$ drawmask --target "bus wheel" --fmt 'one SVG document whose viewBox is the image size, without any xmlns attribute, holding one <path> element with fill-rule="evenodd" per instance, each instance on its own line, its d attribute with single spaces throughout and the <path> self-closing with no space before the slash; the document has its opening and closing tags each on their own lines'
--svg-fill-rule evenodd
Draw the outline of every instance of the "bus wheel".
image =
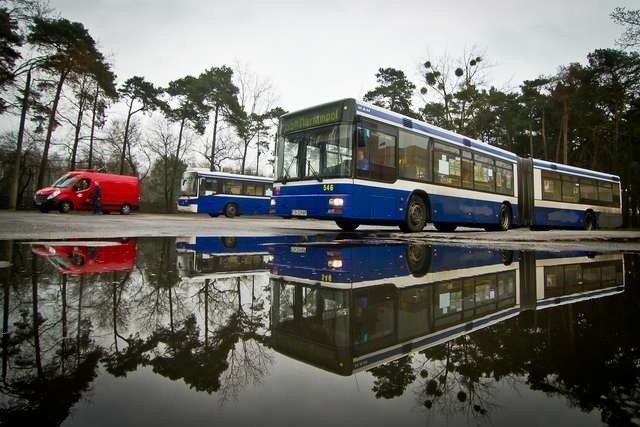
<svg viewBox="0 0 640 427">
<path fill-rule="evenodd" d="M 457 227 L 457 225 L 453 223 L 442 223 L 438 222 L 433 224 L 438 231 L 443 232 L 454 232 Z"/>
<path fill-rule="evenodd" d="M 485 231 L 507 231 L 511 226 L 511 218 L 512 220 L 511 210 L 509 206 L 505 204 L 502 204 L 500 211 L 498 215 L 499 223 L 496 225 L 485 226 Z"/>
<path fill-rule="evenodd" d="M 123 215 L 128 215 L 131 211 L 131 207 L 129 204 L 125 203 L 126 204 L 123 204 L 120 210 L 120 214 Z"/>
<path fill-rule="evenodd" d="M 593 214 L 591 211 L 587 211 L 584 216 L 584 229 L 588 231 L 596 230 L 594 229 L 596 228 L 595 219 Z"/>
<path fill-rule="evenodd" d="M 511 225 L 512 217 L 511 209 L 505 204 L 503 204 L 500 210 L 499 217 L 500 223 L 499 221 L 498 230 L 501 231 L 508 231 Z"/>
<path fill-rule="evenodd" d="M 357 229 L 359 225 L 358 223 L 352 221 L 346 220 L 335 220 L 336 223 L 339 228 L 345 231 L 353 231 Z"/>
<path fill-rule="evenodd" d="M 238 210 L 237 205 L 233 204 L 234 203 L 230 203 L 225 206 L 224 212 L 226 217 L 231 218 L 235 217 L 238 213 Z"/>
<path fill-rule="evenodd" d="M 407 210 L 405 223 L 402 225 L 401 230 L 407 232 L 418 232 L 422 231 L 427 221 L 427 211 L 425 203 L 423 199 L 416 195 L 412 195 L 409 201 Z"/>
<path fill-rule="evenodd" d="M 235 248 L 237 244 L 237 238 L 232 236 L 230 237 L 222 237 L 222 242 L 224 247 L 227 248 Z"/>
<path fill-rule="evenodd" d="M 59 210 L 62 213 L 68 213 L 72 210 L 72 206 L 71 202 L 67 201 L 64 201 L 60 203 Z"/>
<path fill-rule="evenodd" d="M 430 245 L 420 244 L 407 244 L 406 249 L 406 257 L 409 270 L 414 277 L 422 277 L 429 271 L 431 260 L 431 251 L 432 249 Z"/>
</svg>

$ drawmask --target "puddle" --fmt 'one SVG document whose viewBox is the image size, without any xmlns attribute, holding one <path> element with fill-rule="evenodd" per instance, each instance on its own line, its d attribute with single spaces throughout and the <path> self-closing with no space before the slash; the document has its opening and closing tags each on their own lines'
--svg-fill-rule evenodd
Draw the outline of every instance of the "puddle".
<svg viewBox="0 0 640 427">
<path fill-rule="evenodd" d="M 635 326 L 640 315 L 640 297 L 636 288 L 639 257 L 613 252 L 548 252 L 399 242 L 359 233 L 312 236 L 147 238 L 25 242 L 0 241 L 0 280 L 3 297 L 2 376 L 0 422 L 8 424 L 37 420 L 41 423 L 73 425 L 103 424 L 106 413 L 117 414 L 118 425 L 201 425 L 215 421 L 226 424 L 286 424 L 387 425 L 391 423 L 524 425 L 555 424 L 629 424 L 640 415 L 640 333 Z"/>
</svg>

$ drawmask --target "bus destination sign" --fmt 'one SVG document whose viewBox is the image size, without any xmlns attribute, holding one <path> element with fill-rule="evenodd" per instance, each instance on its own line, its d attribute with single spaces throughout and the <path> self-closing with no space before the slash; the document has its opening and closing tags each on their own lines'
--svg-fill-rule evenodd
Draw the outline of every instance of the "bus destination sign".
<svg viewBox="0 0 640 427">
<path fill-rule="evenodd" d="M 343 103 L 333 104 L 335 105 L 324 106 L 314 110 L 303 112 L 299 114 L 295 114 L 289 117 L 284 117 L 282 120 L 282 133 L 287 133 L 299 130 L 342 121 Z"/>
</svg>

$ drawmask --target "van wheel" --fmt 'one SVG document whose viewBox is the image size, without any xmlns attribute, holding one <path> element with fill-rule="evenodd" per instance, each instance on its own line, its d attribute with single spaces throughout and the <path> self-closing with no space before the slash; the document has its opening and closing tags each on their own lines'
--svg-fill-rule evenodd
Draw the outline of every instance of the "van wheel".
<svg viewBox="0 0 640 427">
<path fill-rule="evenodd" d="M 72 210 L 72 206 L 71 202 L 67 201 L 64 201 L 60 203 L 59 210 L 62 213 L 68 213 Z"/>
<path fill-rule="evenodd" d="M 233 204 L 234 203 L 230 203 L 225 206 L 224 212 L 226 217 L 231 218 L 235 217 L 238 213 L 238 210 L 237 205 Z"/>
<path fill-rule="evenodd" d="M 131 210 L 131 206 L 128 204 L 126 203 L 121 206 L 120 213 L 122 215 L 126 215 L 130 214 Z"/>
</svg>

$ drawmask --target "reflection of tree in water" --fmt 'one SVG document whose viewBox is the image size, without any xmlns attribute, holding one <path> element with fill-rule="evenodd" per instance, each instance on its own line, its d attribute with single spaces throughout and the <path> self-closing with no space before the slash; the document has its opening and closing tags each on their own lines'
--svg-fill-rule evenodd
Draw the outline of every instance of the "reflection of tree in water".
<svg viewBox="0 0 640 427">
<path fill-rule="evenodd" d="M 397 360 L 389 362 L 374 368 L 370 371 L 374 377 L 376 377 L 372 391 L 374 391 L 376 398 L 384 398 L 389 399 L 400 396 L 403 394 L 407 386 L 411 384 L 416 378 L 411 364 L 412 356 L 406 356 Z"/>
<path fill-rule="evenodd" d="M 30 261 L 25 262 L 27 256 L 18 248 L 13 259 L 13 267 L 3 278 L 3 333 L 3 365 L 1 391 L 3 398 L 0 414 L 0 423 L 10 425 L 28 423 L 32 425 L 59 425 L 68 417 L 70 409 L 89 388 L 96 375 L 96 369 L 102 350 L 91 339 L 91 322 L 82 315 L 82 278 L 75 296 L 67 290 L 68 278 L 46 268 L 35 255 L 30 255 Z M 30 287 L 31 295 L 16 293 L 12 299 L 11 291 Z M 78 307 L 76 322 L 72 322 L 71 305 Z M 13 329 L 9 330 L 10 317 L 7 313 L 13 313 Z M 47 283 L 58 282 L 58 292 L 53 292 L 56 286 Z M 73 304 L 71 297 L 79 296 L 77 304 Z M 74 323 L 78 329 L 73 333 Z"/>
<path fill-rule="evenodd" d="M 416 391 L 417 399 L 428 411 L 437 413 L 446 418 L 462 415 L 481 423 L 488 422 L 491 410 L 495 408 L 493 393 L 493 389 L 498 378 L 493 376 L 496 362 L 492 354 L 484 354 L 469 335 L 457 339 L 424 351 L 420 354 L 424 357 L 422 364 L 415 366 L 420 379 L 417 384 Z"/>
<path fill-rule="evenodd" d="M 478 423 L 490 423 L 490 417 L 498 408 L 494 395 L 497 388 L 526 386 L 553 396 L 564 396 L 569 406 L 585 412 L 600 411 L 602 422 L 613 425 L 627 425 L 640 418 L 640 334 L 640 329 L 628 326 L 635 324 L 640 316 L 640 292 L 633 286 L 627 286 L 624 294 L 542 310 L 521 312 L 518 316 L 413 355 L 413 362 L 399 360 L 382 365 L 371 370 L 375 377 L 373 390 L 377 397 L 396 397 L 411 384 L 418 404 L 431 414 L 447 418 L 464 414 Z M 631 268 L 632 273 L 626 283 L 638 283 L 640 278 L 635 269 Z"/>
<path fill-rule="evenodd" d="M 175 270 L 176 262 L 175 239 L 163 239 L 154 241 L 154 245 L 142 244 L 138 259 L 144 272 L 144 285 L 135 291 L 135 301 L 122 301 L 118 298 L 113 298 L 112 306 L 136 307 L 136 320 L 138 328 L 127 337 L 114 329 L 114 344 L 108 355 L 103 359 L 110 373 L 120 376 L 144 366 L 152 367 L 154 372 L 174 380 L 181 379 L 198 391 L 219 392 L 222 400 L 235 396 L 247 383 L 261 381 L 271 360 L 261 342 L 266 322 L 262 292 L 256 292 L 255 279 L 250 277 L 241 277 L 213 280 L 205 280 L 200 289 L 194 289 L 194 285 L 182 283 Z M 113 324 L 120 325 L 120 309 L 114 309 Z M 195 308 L 191 309 L 190 301 L 195 302 Z M 127 346 L 117 346 L 118 340 Z M 128 318 L 124 312 L 121 318 Z"/>
</svg>

